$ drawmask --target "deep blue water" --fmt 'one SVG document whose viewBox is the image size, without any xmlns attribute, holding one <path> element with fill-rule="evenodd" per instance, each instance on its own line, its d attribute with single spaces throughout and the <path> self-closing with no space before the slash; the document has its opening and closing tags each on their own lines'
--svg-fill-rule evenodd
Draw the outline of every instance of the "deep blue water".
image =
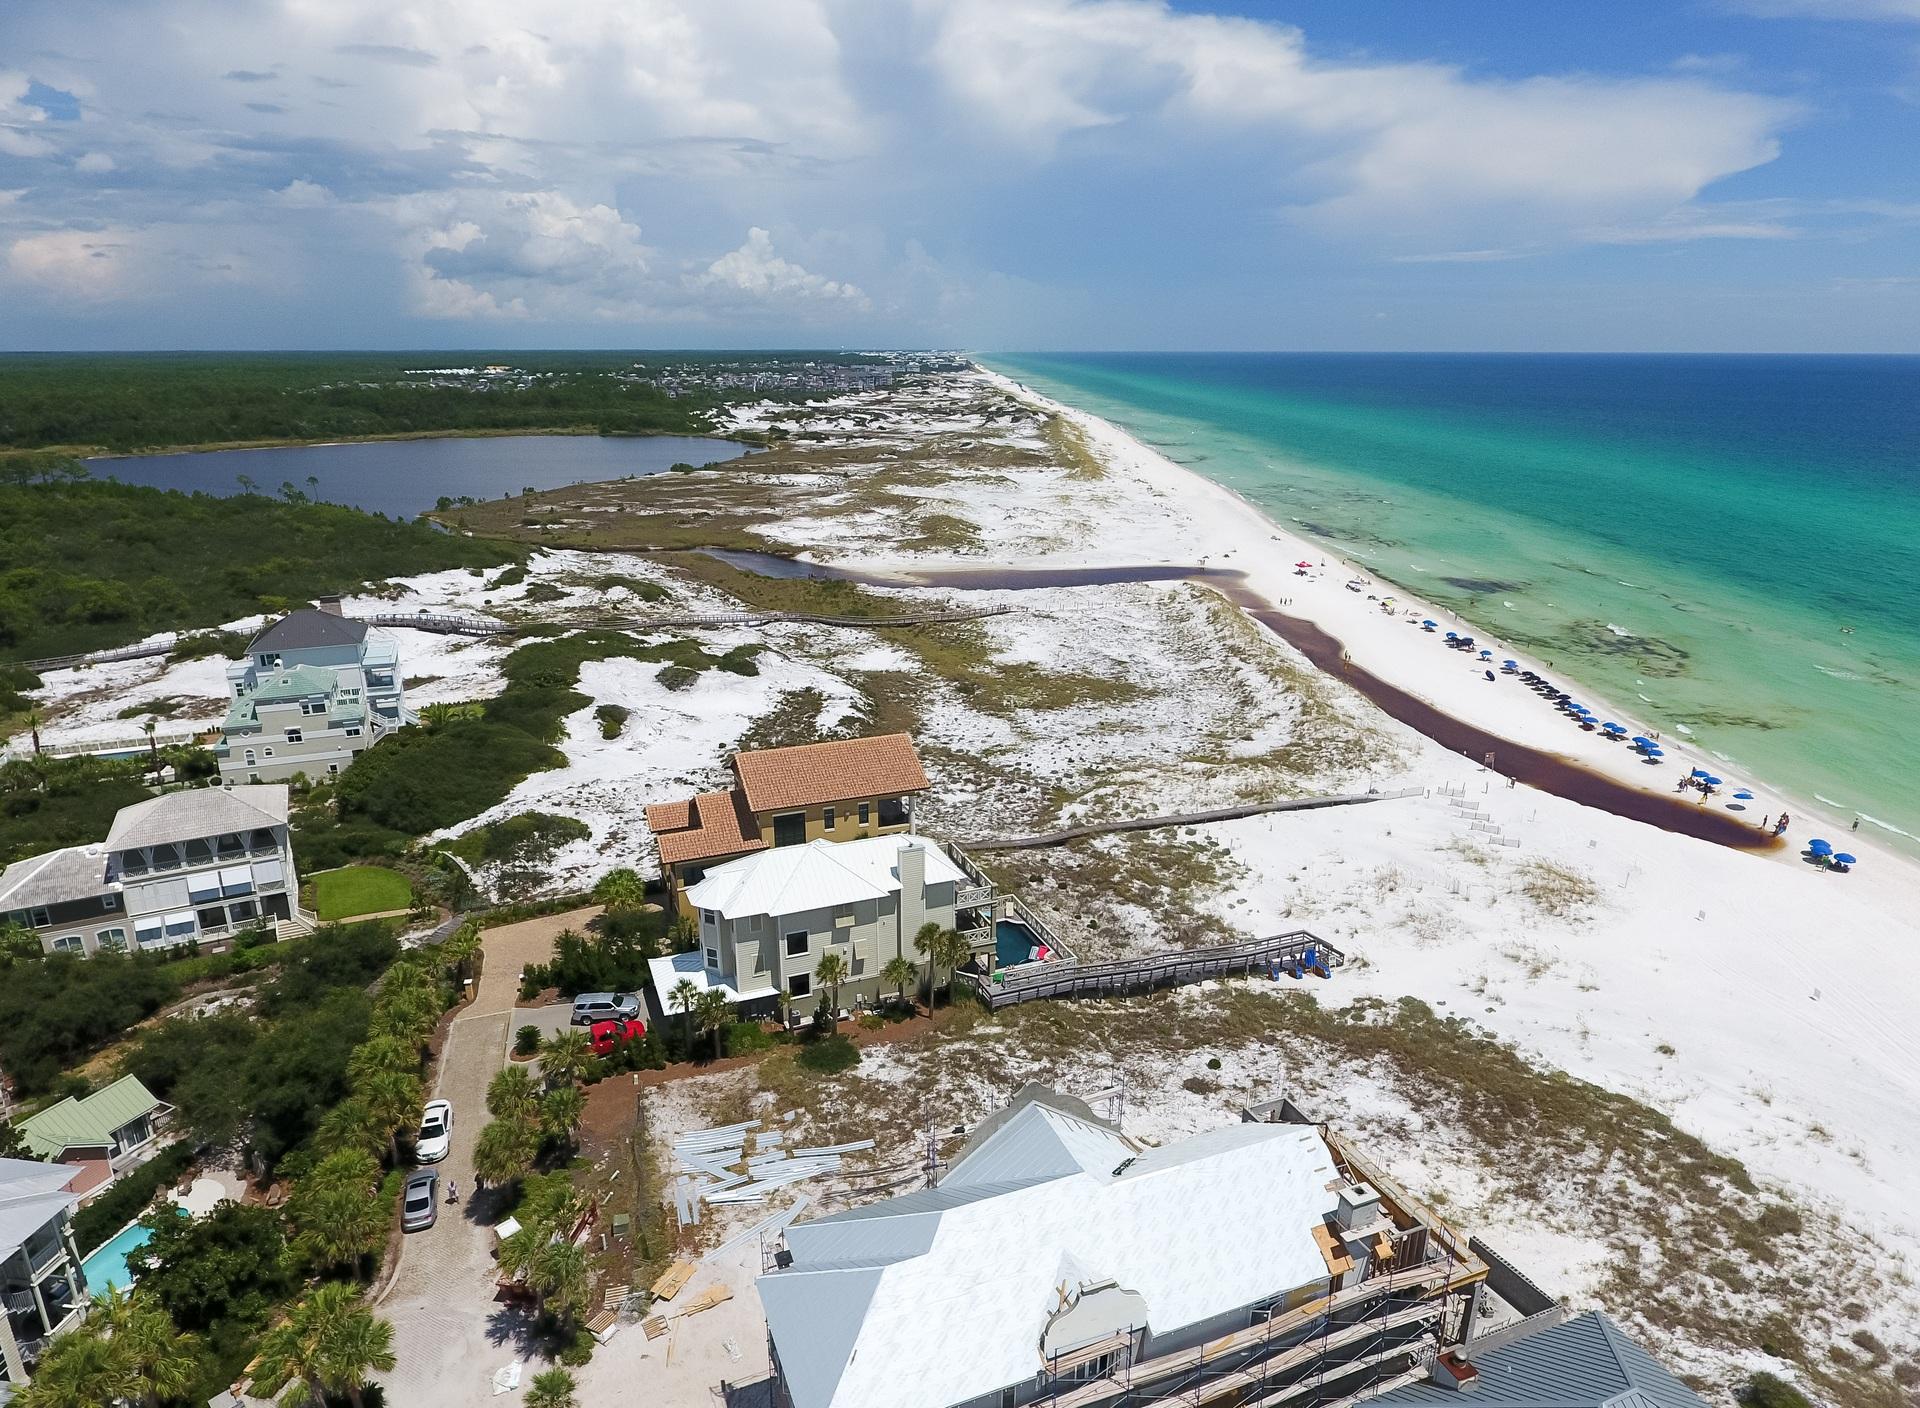
<svg viewBox="0 0 1920 1408">
<path fill-rule="evenodd" d="M 133 484 L 225 495 L 240 492 L 242 475 L 270 494 L 286 483 L 326 500 L 396 517 L 411 517 L 434 507 L 440 497 L 498 498 L 531 487 L 539 490 L 662 472 L 679 462 L 701 465 L 737 458 L 751 447 L 725 440 L 671 436 L 620 437 L 527 435 L 465 438 L 452 437 L 97 459 L 88 462 L 95 476 Z"/>
</svg>

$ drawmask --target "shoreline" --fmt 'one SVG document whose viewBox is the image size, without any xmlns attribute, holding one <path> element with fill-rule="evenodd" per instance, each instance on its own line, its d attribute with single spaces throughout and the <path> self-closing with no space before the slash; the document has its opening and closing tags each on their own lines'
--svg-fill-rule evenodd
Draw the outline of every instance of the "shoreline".
<svg viewBox="0 0 1920 1408">
<path fill-rule="evenodd" d="M 1710 824 L 1663 827 L 1783 860 L 1798 860 L 1806 838 L 1824 832 L 1837 846 L 1909 866 L 1909 857 L 1824 811 L 1810 798 L 1795 796 L 1751 774 L 1729 779 L 1713 802 L 1696 805 L 1674 790 L 1674 782 L 1698 765 L 1716 773 L 1725 766 L 1702 747 L 1678 740 L 1662 740 L 1666 766 L 1649 766 L 1625 745 L 1585 732 L 1510 676 L 1486 683 L 1479 659 L 1455 662 L 1437 639 L 1429 652 L 1406 648 L 1422 617 L 1458 624 L 1457 618 L 1275 521 L 1241 494 L 1161 454 L 1119 425 L 1060 401 L 977 363 L 976 374 L 995 388 L 1064 418 L 1080 430 L 1112 474 L 1127 476 L 1155 496 L 1177 499 L 1193 540 L 1161 547 L 1168 560 L 1197 560 L 1208 568 L 1239 568 L 1247 600 L 1234 603 L 1309 658 L 1322 672 L 1344 680 L 1396 719 L 1459 755 L 1464 750 L 1438 735 L 1444 732 L 1477 751 L 1464 755 L 1481 766 L 1480 739 L 1492 742 L 1497 772 L 1502 754 L 1532 774 L 1516 779 L 1594 806 L 1578 792 L 1581 778 L 1598 777 L 1639 799 L 1622 809 L 1602 808 L 1658 825 L 1654 818 L 1679 810 Z M 1574 679 L 1521 649 L 1487 640 L 1497 659 L 1508 659 L 1576 688 Z M 1580 697 L 1635 732 L 1648 732 L 1635 717 L 1578 683 Z M 1772 819 L 1784 811 L 1794 818 L 1784 839 L 1775 840 L 1749 817 Z M 1735 789 L 1755 794 L 1743 813 L 1725 809 Z M 1344 589 L 1346 579 L 1365 583 L 1358 592 Z M 1005 563 L 1007 572 L 1042 565 Z M 1076 557 L 1090 565 L 1100 548 Z M 1380 597 L 1395 604 L 1392 615 L 1381 609 Z M 1297 560 L 1314 564 L 1304 573 L 1291 565 Z M 1558 788 L 1539 781 L 1550 775 L 1562 781 Z M 1404 700 L 1401 713 L 1386 701 Z"/>
</svg>

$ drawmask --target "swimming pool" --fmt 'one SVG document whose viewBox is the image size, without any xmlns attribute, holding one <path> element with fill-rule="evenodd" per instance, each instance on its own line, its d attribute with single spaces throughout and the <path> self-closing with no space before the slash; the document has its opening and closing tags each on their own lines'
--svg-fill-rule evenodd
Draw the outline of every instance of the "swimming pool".
<svg viewBox="0 0 1920 1408">
<path fill-rule="evenodd" d="M 127 1256 L 146 1243 L 152 1236 L 151 1229 L 137 1223 L 128 1227 L 83 1259 L 82 1268 L 89 1295 L 103 1294 L 109 1286 L 116 1286 L 123 1290 L 130 1289 L 135 1279 L 127 1265 Z"/>
<path fill-rule="evenodd" d="M 1005 968 L 1027 963 L 1032 960 L 1038 941 L 1037 937 L 1027 925 L 1016 920 L 1000 919 L 995 925 L 996 957 L 998 967 Z"/>
</svg>

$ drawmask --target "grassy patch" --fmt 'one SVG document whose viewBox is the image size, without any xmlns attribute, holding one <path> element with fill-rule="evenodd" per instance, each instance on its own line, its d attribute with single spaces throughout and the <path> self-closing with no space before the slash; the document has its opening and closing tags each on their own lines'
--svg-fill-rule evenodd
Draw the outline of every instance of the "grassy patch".
<svg viewBox="0 0 1920 1408">
<path fill-rule="evenodd" d="M 800 1067 L 816 1074 L 840 1074 L 852 1068 L 861 1060 L 858 1047 L 844 1034 L 836 1033 L 805 1044 L 800 1048 L 796 1061 Z"/>
<path fill-rule="evenodd" d="M 311 875 L 314 911 L 322 921 L 339 921 L 392 910 L 407 909 L 412 903 L 412 889 L 405 876 L 396 871 L 377 866 L 354 866 Z"/>
<path fill-rule="evenodd" d="M 1061 415 L 1051 415 L 1042 423 L 1042 432 L 1056 460 L 1068 469 L 1070 477 L 1084 479 L 1101 478 L 1105 472 L 1105 465 L 1093 453 L 1079 427 Z"/>
<path fill-rule="evenodd" d="M 530 811 L 473 829 L 447 845 L 446 849 L 475 865 L 503 861 L 531 851 L 551 851 L 568 842 L 585 839 L 592 834 L 590 828 L 575 818 L 534 811 Z"/>
<path fill-rule="evenodd" d="M 612 740 L 618 738 L 623 731 L 631 711 L 624 706 L 615 704 L 600 704 L 594 711 L 603 739 Z"/>
<path fill-rule="evenodd" d="M 1599 899 L 1599 888 L 1591 876 L 1572 868 L 1536 858 L 1518 868 L 1519 892 L 1542 913 L 1561 918 L 1578 918 L 1587 916 Z"/>
</svg>

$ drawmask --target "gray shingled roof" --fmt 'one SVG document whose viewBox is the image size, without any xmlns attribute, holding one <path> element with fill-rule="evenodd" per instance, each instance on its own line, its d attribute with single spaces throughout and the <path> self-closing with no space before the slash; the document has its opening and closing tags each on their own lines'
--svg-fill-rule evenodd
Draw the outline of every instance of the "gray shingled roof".
<svg viewBox="0 0 1920 1408">
<path fill-rule="evenodd" d="M 1589 1311 L 1553 1327 L 1482 1354 L 1468 1354 L 1479 1373 L 1478 1385 L 1470 1395 L 1429 1383 L 1408 1385 L 1371 1400 L 1375 1408 L 1422 1408 L 1443 1404 L 1453 1408 L 1469 1402 L 1476 1408 L 1706 1408 L 1706 1404 L 1600 1311 Z"/>
<path fill-rule="evenodd" d="M 225 788 L 200 788 L 168 794 L 120 810 L 106 840 L 106 848 L 113 851 L 220 835 L 287 823 L 289 790 L 282 784 L 256 784 Z"/>
<path fill-rule="evenodd" d="M 61 904 L 106 893 L 106 852 L 99 846 L 75 846 L 27 858 L 0 870 L 0 912 Z"/>
<path fill-rule="evenodd" d="M 356 644 L 364 640 L 368 629 L 364 622 L 318 610 L 306 609 L 291 613 L 269 626 L 247 646 L 247 654 Z"/>
</svg>

